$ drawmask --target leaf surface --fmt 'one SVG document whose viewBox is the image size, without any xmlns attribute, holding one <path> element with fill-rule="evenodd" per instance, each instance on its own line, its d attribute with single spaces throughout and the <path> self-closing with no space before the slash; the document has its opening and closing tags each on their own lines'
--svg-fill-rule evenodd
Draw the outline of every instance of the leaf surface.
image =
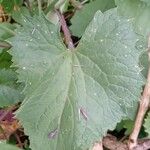
<svg viewBox="0 0 150 150">
<path fill-rule="evenodd" d="M 0 142 L 0 150 L 22 150 L 12 145 L 4 143 L 5 142 Z"/>
<path fill-rule="evenodd" d="M 93 1 L 87 4 L 85 4 L 81 10 L 77 10 L 74 16 L 72 17 L 71 22 L 72 24 L 70 28 L 73 34 L 74 35 L 80 37 L 82 36 L 86 28 L 93 18 L 95 13 L 97 12 L 95 11 L 101 10 L 103 12 L 111 8 L 115 7 L 115 5 L 114 0 L 97 0 Z"/>
<path fill-rule="evenodd" d="M 99 11 L 96 13 L 94 18 L 86 30 L 77 48 L 72 51 L 68 50 L 64 45 L 59 34 L 59 27 L 52 24 L 43 17 L 28 18 L 25 25 L 17 31 L 17 35 L 10 41 L 13 46 L 11 53 L 13 56 L 13 65 L 18 67 L 19 79 L 20 82 L 25 82 L 26 86 L 24 90 L 26 97 L 21 107 L 17 112 L 17 116 L 21 121 L 25 129 L 25 131 L 29 136 L 32 150 L 41 150 L 44 145 L 44 149 L 57 150 L 84 150 L 90 147 L 96 141 L 103 137 L 106 133 L 108 129 L 112 130 L 121 119 L 125 117 L 133 119 L 137 106 L 141 88 L 144 83 L 143 77 L 140 73 L 140 69 L 138 66 L 139 55 L 141 54 L 141 50 L 134 48 L 137 41 L 137 36 L 134 32 L 130 23 L 126 20 L 119 17 L 114 9 L 103 14 Z"/>
<path fill-rule="evenodd" d="M 137 33 L 141 34 L 146 37 L 147 37 L 148 33 L 149 35 L 150 29 L 150 19 L 149 21 L 150 15 L 150 5 L 148 5 L 144 2 L 143 2 L 140 0 L 115 0 L 116 2 L 117 8 L 118 6 L 118 12 L 119 10 L 120 14 L 130 19 L 129 20 L 129 21 L 133 21 L 134 25 L 135 28 Z"/>
</svg>

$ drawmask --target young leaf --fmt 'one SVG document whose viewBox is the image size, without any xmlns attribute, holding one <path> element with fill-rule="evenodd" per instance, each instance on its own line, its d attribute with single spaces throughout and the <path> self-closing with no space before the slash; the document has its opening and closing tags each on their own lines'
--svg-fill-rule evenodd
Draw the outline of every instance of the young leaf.
<svg viewBox="0 0 150 150">
<path fill-rule="evenodd" d="M 100 140 L 106 133 L 108 129 L 112 130 L 121 119 L 125 117 L 133 119 L 135 114 L 142 85 L 144 84 L 143 78 L 138 67 L 139 56 L 141 52 L 140 50 L 135 48 L 137 37 L 132 28 L 132 26 L 128 21 L 121 18 L 117 15 L 116 8 L 103 14 L 99 11 L 96 13 L 94 18 L 86 30 L 78 46 L 75 50 L 71 51 L 67 49 L 62 42 L 59 33 L 59 28 L 48 21 L 43 17 L 36 17 L 25 19 L 26 24 L 17 31 L 17 35 L 10 41 L 13 47 L 11 51 L 13 58 L 14 65 L 18 66 L 19 81 L 27 83 L 24 92 L 26 97 L 21 107 L 18 111 L 17 116 L 23 124 L 25 131 L 29 136 L 32 150 L 39 150 L 43 149 L 62 150 L 75 150 L 86 149 L 90 147 L 94 141 Z"/>
<path fill-rule="evenodd" d="M 111 8 L 115 7 L 114 0 L 96 0 L 94 1 L 93 1 L 87 4 L 85 4 L 81 10 L 77 10 L 77 11 L 71 20 L 72 26 L 70 28 L 73 34 L 74 35 L 80 37 L 82 36 L 86 28 L 91 21 L 94 16 L 94 13 L 95 15 L 96 11 L 101 10 L 103 12 Z"/>
<path fill-rule="evenodd" d="M 0 150 L 22 150 L 12 145 L 4 143 L 5 142 L 0 142 Z"/>
<path fill-rule="evenodd" d="M 133 21 L 134 25 L 135 28 L 138 33 L 143 35 L 147 37 L 148 33 L 149 35 L 150 29 L 150 19 L 149 21 L 150 15 L 150 5 L 148 5 L 144 2 L 143 2 L 140 0 L 115 0 L 116 2 L 117 7 L 118 5 L 118 10 L 120 14 L 130 19 L 129 20 L 129 21 Z"/>
</svg>

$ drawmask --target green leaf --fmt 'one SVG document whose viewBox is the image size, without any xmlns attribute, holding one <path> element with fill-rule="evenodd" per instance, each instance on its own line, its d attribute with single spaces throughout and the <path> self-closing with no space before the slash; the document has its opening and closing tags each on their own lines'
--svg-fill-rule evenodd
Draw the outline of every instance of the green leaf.
<svg viewBox="0 0 150 150">
<path fill-rule="evenodd" d="M 119 132 L 123 129 L 125 129 L 125 133 L 123 134 L 128 135 L 130 135 L 132 131 L 134 125 L 134 121 L 132 120 L 122 120 L 121 122 L 117 124 L 116 131 Z"/>
<path fill-rule="evenodd" d="M 22 150 L 12 145 L 4 143 L 5 142 L 0 142 L 0 150 Z"/>
<path fill-rule="evenodd" d="M 140 0 L 115 0 L 116 2 L 117 7 L 118 5 L 118 10 L 120 14 L 130 19 L 127 21 L 133 21 L 135 29 L 136 29 L 137 33 L 144 35 L 146 38 L 150 31 L 150 6 L 146 4 Z"/>
<path fill-rule="evenodd" d="M 4 22 L 6 23 L 0 23 L 0 38 L 1 42 L 3 40 L 5 40 L 9 38 L 15 34 L 14 31 L 16 28 L 13 24 L 8 23 Z"/>
<path fill-rule="evenodd" d="M 3 43 L 2 42 L 7 39 L 11 37 L 15 34 L 14 30 L 16 29 L 15 25 L 9 23 L 3 22 L 5 23 L 0 23 L 0 53 L 4 50 L 2 49 L 6 49 L 3 47 Z"/>
<path fill-rule="evenodd" d="M 14 70 L 10 69 L 11 61 L 11 56 L 5 51 L 3 51 L 0 55 L 0 107 L 8 106 L 16 103 L 22 101 L 23 97 L 20 92 L 22 88 L 21 86 L 23 85 L 19 84 L 16 83 L 17 79 L 17 75 Z"/>
<path fill-rule="evenodd" d="M 23 97 L 22 97 L 18 88 L 17 87 L 16 80 L 17 82 L 17 77 L 15 72 L 9 69 L 10 70 L 0 69 L 0 107 L 10 106 L 11 105 L 19 102 L 22 101 Z"/>
<path fill-rule="evenodd" d="M 82 36 L 86 28 L 93 18 L 93 17 L 96 12 L 96 11 L 101 10 L 103 12 L 111 8 L 115 7 L 114 0 L 97 0 L 93 1 L 87 4 L 85 4 L 81 10 L 77 10 L 75 14 L 71 20 L 72 26 L 70 28 L 73 34 L 74 35 L 80 37 Z"/>
<path fill-rule="evenodd" d="M 4 51 L 0 54 L 0 69 L 5 69 L 3 68 L 8 69 L 9 69 L 11 64 L 12 64 L 11 60 L 11 56 L 8 52 Z"/>
<path fill-rule="evenodd" d="M 14 66 L 18 66 L 19 80 L 21 82 L 25 82 L 26 86 L 24 90 L 26 97 L 20 109 L 18 110 L 17 115 L 18 119 L 22 122 L 26 133 L 29 137 L 32 150 L 39 150 L 43 149 L 62 150 L 81 150 L 89 148 L 96 141 L 101 139 L 106 133 L 108 129 L 113 130 L 118 122 L 120 122 L 122 118 L 134 118 L 137 107 L 142 85 L 144 84 L 144 80 L 140 72 L 140 68 L 138 67 L 139 55 L 141 54 L 141 50 L 134 48 L 138 37 L 134 32 L 131 25 L 128 21 L 123 19 L 118 16 L 115 9 L 102 14 L 99 10 L 96 14 L 94 18 L 86 30 L 77 48 L 72 51 L 68 50 L 64 45 L 59 34 L 59 28 L 51 23 L 43 17 L 35 17 L 26 19 L 26 25 L 19 29 L 15 37 L 10 41 L 13 46 L 11 53 L 13 57 Z"/>
<path fill-rule="evenodd" d="M 4 6 L 5 11 L 9 13 L 13 11 L 15 8 L 16 7 L 21 6 L 23 2 L 23 0 L 1 0 L 0 3 L 2 6 L 3 8 Z"/>
<path fill-rule="evenodd" d="M 148 4 L 149 5 L 150 5 L 150 1 L 148 0 L 140 0 Z"/>
<path fill-rule="evenodd" d="M 29 11 L 30 10 L 25 7 L 21 7 L 19 10 L 13 11 L 12 16 L 13 19 L 18 23 L 22 25 L 24 22 L 24 18 L 32 15 L 30 13 Z"/>
<path fill-rule="evenodd" d="M 148 134 L 149 138 L 150 136 L 150 111 L 145 119 L 144 125 L 145 129 L 145 130 Z"/>
</svg>

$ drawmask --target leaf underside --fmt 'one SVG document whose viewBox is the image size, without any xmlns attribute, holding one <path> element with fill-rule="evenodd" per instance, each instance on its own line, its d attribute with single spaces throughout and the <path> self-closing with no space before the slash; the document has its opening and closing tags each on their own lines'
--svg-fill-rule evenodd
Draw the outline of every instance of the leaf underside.
<svg viewBox="0 0 150 150">
<path fill-rule="evenodd" d="M 27 18 L 25 21 L 25 25 L 17 31 L 17 35 L 10 40 L 10 41 L 13 46 L 11 53 L 13 57 L 13 66 L 18 67 L 19 79 L 20 82 L 25 82 L 26 86 L 23 92 L 26 96 L 26 97 L 20 109 L 18 110 L 17 115 L 24 127 L 26 132 L 29 136 L 32 150 L 41 150 L 42 148 L 52 150 L 84 150 L 88 148 L 96 141 L 103 137 L 109 128 L 111 131 L 122 118 L 129 118 L 133 119 L 137 106 L 141 88 L 144 83 L 144 81 L 138 66 L 139 56 L 141 54 L 141 50 L 134 48 L 137 41 L 137 35 L 134 33 L 130 22 L 119 17 L 116 12 L 116 8 L 103 14 L 99 11 L 96 13 L 94 18 L 86 30 L 77 48 L 72 51 L 68 50 L 62 42 L 59 33 L 59 27 L 52 24 L 42 16 L 40 17 Z"/>
</svg>

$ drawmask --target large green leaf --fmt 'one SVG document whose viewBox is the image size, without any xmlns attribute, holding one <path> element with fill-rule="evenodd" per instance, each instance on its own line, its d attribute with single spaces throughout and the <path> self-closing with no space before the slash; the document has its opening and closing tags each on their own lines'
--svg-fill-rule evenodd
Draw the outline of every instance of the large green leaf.
<svg viewBox="0 0 150 150">
<path fill-rule="evenodd" d="M 135 114 L 141 89 L 144 82 L 138 64 L 139 56 L 141 52 L 140 49 L 136 49 L 135 46 L 138 37 L 134 32 L 131 23 L 121 18 L 117 15 L 116 10 L 112 10 L 103 14 L 99 10 L 95 15 L 95 17 L 86 30 L 78 46 L 75 50 L 71 51 L 66 48 L 62 42 L 59 33 L 59 28 L 48 21 L 43 17 L 39 17 L 29 18 L 25 20 L 26 24 L 17 31 L 17 35 L 10 41 L 13 47 L 11 51 L 13 58 L 14 66 L 18 66 L 19 80 L 21 82 L 25 82 L 26 86 L 24 90 L 26 97 L 21 107 L 18 111 L 17 116 L 23 124 L 26 133 L 30 138 L 30 142 L 32 150 L 39 150 L 43 149 L 50 150 L 84 150 L 90 147 L 94 141 L 100 140 L 106 133 L 108 129 L 112 130 L 121 119 L 125 117 L 133 119 Z"/>
<path fill-rule="evenodd" d="M 4 143 L 5 142 L 0 142 L 0 150 L 22 150 L 12 145 Z"/>
<path fill-rule="evenodd" d="M 119 10 L 120 14 L 128 18 L 129 18 L 129 20 L 133 21 L 135 28 L 138 33 L 143 35 L 147 37 L 148 33 L 149 35 L 150 29 L 150 5 L 148 5 L 144 2 L 143 2 L 140 0 L 115 0 L 118 7 L 118 12 Z"/>
<path fill-rule="evenodd" d="M 74 35 L 79 37 L 82 36 L 86 28 L 94 16 L 94 14 L 95 14 L 97 10 L 101 10 L 103 12 L 111 8 L 115 7 L 114 0 L 96 0 L 90 3 L 86 4 L 85 5 L 81 10 L 77 10 L 77 11 L 71 20 L 72 26 L 70 28 L 73 34 Z"/>
</svg>

